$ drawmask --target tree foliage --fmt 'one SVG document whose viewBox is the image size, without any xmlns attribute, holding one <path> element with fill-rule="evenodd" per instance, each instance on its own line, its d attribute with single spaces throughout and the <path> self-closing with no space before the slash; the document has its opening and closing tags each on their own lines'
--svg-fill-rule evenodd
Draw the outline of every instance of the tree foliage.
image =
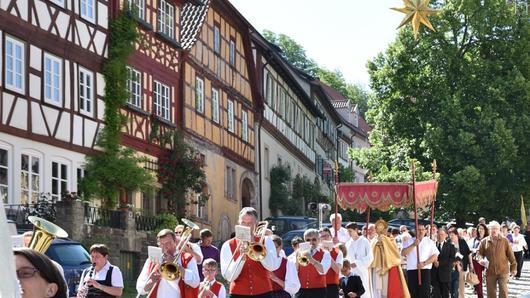
<svg viewBox="0 0 530 298">
<path fill-rule="evenodd" d="M 443 3 L 442 11 L 431 19 L 437 32 L 423 31 L 416 41 L 409 29 L 402 30 L 384 54 L 380 54 L 368 64 L 374 96 L 367 117 L 375 128 L 370 138 L 372 149 L 352 150 L 352 157 L 379 178 L 405 169 L 409 157 L 416 158 L 426 169 L 433 158 L 437 159 L 441 176 L 438 199 L 445 218 L 455 218 L 459 222 L 475 220 L 479 215 L 499 219 L 504 216 L 516 217 L 519 193 L 528 193 L 530 186 L 530 50 L 530 23 L 527 15 L 516 14 L 513 6 L 502 0 L 484 1 L 448 0 Z"/>
<path fill-rule="evenodd" d="M 287 166 L 278 165 L 271 168 L 270 173 L 270 181 L 271 189 L 269 203 L 269 207 L 273 215 L 277 216 L 280 211 L 285 214 L 289 214 L 290 209 L 291 211 L 290 196 L 288 185 L 290 183 L 291 177 L 290 171 Z"/>
<path fill-rule="evenodd" d="M 143 158 L 137 157 L 132 149 L 121 147 L 121 127 L 125 119 L 119 110 L 125 105 L 128 95 L 126 84 L 127 77 L 126 60 L 134 49 L 134 43 L 137 39 L 136 24 L 130 17 L 123 13 L 110 22 L 109 57 L 102 69 L 105 79 L 105 100 L 104 127 L 98 136 L 97 145 L 102 148 L 102 152 L 88 157 L 85 167 L 86 174 L 81 183 L 81 187 L 86 198 L 95 197 L 101 199 L 104 205 L 113 208 L 116 204 L 120 189 L 131 191 L 149 188 L 154 181 L 154 177 L 139 165 L 144 162 Z"/>
<path fill-rule="evenodd" d="M 368 104 L 369 94 L 364 88 L 356 84 L 348 83 L 340 70 L 336 70 L 332 71 L 320 66 L 312 59 L 307 56 L 304 48 L 292 38 L 284 34 L 278 34 L 268 30 L 264 30 L 263 35 L 269 42 L 279 47 L 284 58 L 292 64 L 310 75 L 314 77 L 318 77 L 321 81 L 335 89 L 355 104 L 358 104 L 361 114 L 364 114 L 367 109 Z"/>
</svg>

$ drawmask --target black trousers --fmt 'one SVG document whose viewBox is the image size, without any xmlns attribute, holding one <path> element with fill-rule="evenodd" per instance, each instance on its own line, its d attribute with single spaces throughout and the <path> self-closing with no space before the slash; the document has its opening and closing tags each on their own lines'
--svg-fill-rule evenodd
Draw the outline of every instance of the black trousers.
<svg viewBox="0 0 530 298">
<path fill-rule="evenodd" d="M 313 298 L 326 297 L 326 288 L 322 288 L 306 289 L 301 288 L 297 294 L 296 293 L 295 298 Z"/>
<path fill-rule="evenodd" d="M 418 270 L 407 270 L 407 278 L 408 286 L 411 298 L 425 298 L 430 297 L 430 288 L 431 284 L 430 269 L 421 269 L 421 285 L 418 284 Z"/>
<path fill-rule="evenodd" d="M 227 297 L 234 298 L 245 298 L 249 297 L 254 298 L 272 298 L 272 293 L 270 292 L 268 293 L 257 295 L 239 295 L 231 294 Z"/>
<path fill-rule="evenodd" d="M 338 298 L 339 296 L 339 286 L 337 285 L 327 285 L 326 290 L 326 297 L 329 298 Z"/>
<path fill-rule="evenodd" d="M 451 286 L 450 282 L 441 282 L 435 279 L 431 280 L 432 290 L 432 297 L 435 298 L 449 298 L 450 296 L 451 290 Z M 422 277 L 422 286 L 424 282 Z M 416 278 L 417 280 L 417 275 Z"/>
<path fill-rule="evenodd" d="M 517 272 L 515 276 L 515 277 L 520 278 L 523 264 L 524 259 L 523 258 L 523 251 L 518 251 L 520 252 L 514 252 L 515 257 L 517 264 Z"/>
</svg>

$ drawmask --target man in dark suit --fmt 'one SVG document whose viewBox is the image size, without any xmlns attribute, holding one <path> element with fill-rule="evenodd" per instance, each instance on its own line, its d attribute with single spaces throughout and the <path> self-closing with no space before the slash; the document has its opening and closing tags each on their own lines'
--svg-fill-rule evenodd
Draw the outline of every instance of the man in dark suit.
<svg viewBox="0 0 530 298">
<path fill-rule="evenodd" d="M 353 275 L 351 272 L 351 265 L 348 259 L 343 259 L 343 265 L 341 269 L 342 276 L 339 283 L 340 293 L 345 297 L 362 297 L 360 296 L 366 292 L 363 286 L 361 278 L 357 275 Z"/>
<path fill-rule="evenodd" d="M 445 228 L 438 229 L 436 246 L 440 252 L 438 256 L 438 260 L 433 263 L 433 267 L 431 273 L 432 297 L 437 298 L 449 298 L 451 290 L 450 286 L 451 278 L 451 273 L 455 259 L 456 249 L 454 245 L 447 239 L 448 234 Z"/>
</svg>

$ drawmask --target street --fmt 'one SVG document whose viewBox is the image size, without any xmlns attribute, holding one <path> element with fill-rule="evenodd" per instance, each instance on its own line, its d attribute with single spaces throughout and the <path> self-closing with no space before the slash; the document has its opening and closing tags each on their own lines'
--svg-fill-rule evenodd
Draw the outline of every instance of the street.
<svg viewBox="0 0 530 298">
<path fill-rule="evenodd" d="M 509 291 L 509 298 L 521 298 L 519 297 L 530 298 L 530 260 L 526 260 L 523 266 L 523 271 L 520 279 L 518 280 L 514 279 L 510 279 L 508 287 Z M 473 293 L 473 287 L 466 287 L 466 298 L 474 298 L 478 296 Z M 484 295 L 486 298 L 486 290 L 485 279 L 484 282 Z"/>
</svg>

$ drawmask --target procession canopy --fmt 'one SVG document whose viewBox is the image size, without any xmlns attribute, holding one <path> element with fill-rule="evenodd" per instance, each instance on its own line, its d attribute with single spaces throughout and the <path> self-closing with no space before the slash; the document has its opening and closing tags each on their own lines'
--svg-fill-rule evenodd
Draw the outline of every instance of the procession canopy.
<svg viewBox="0 0 530 298">
<path fill-rule="evenodd" d="M 388 211 L 391 206 L 402 208 L 408 207 L 414 203 L 413 196 L 415 192 L 417 208 L 422 208 L 430 204 L 435 201 L 438 184 L 436 180 L 430 180 L 428 181 L 418 182 L 414 184 L 410 183 L 337 183 L 338 204 L 344 209 L 348 209 L 356 210 L 360 213 L 366 212 L 367 208 L 376 209 L 383 211 Z"/>
</svg>

